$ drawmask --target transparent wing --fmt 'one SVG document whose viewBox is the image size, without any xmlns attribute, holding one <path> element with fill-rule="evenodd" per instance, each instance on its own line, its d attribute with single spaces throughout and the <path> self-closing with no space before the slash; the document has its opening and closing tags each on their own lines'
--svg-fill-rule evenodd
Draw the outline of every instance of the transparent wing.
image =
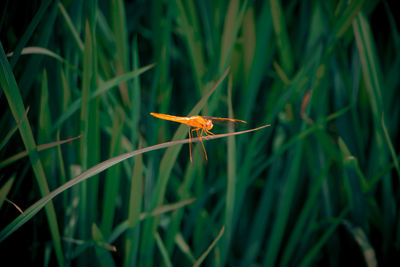
<svg viewBox="0 0 400 267">
<path fill-rule="evenodd" d="M 213 122 L 213 124 L 222 125 L 231 125 L 236 127 L 240 123 L 248 123 L 245 121 L 237 119 L 225 118 L 216 117 L 206 116 L 201 116 L 204 118 Z"/>
</svg>

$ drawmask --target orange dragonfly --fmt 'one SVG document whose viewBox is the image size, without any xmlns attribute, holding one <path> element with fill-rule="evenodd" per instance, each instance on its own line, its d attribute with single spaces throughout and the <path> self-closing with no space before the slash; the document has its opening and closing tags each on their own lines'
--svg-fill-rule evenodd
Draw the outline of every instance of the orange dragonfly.
<svg viewBox="0 0 400 267">
<path fill-rule="evenodd" d="M 208 135 L 214 135 L 210 130 L 214 127 L 213 122 L 231 122 L 236 123 L 234 122 L 248 123 L 244 121 L 236 119 L 224 118 L 204 116 L 199 116 L 183 117 L 164 114 L 156 113 L 149 113 L 153 116 L 160 119 L 172 121 L 181 123 L 186 124 L 189 128 L 189 145 L 190 159 L 192 163 L 191 146 L 192 131 L 196 131 L 198 137 L 200 137 L 200 141 L 202 145 L 205 154 L 205 158 L 207 161 L 207 154 L 203 142 L 202 143 L 203 134 Z M 190 129 L 191 126 L 195 129 Z"/>
</svg>

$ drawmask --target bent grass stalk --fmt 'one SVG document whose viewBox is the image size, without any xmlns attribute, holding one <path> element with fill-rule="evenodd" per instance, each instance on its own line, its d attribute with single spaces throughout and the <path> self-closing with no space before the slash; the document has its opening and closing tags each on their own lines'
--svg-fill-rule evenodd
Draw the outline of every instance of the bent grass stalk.
<svg viewBox="0 0 400 267">
<path fill-rule="evenodd" d="M 3 229 L 0 233 L 0 243 L 11 234 L 27 222 L 49 202 L 55 197 L 61 193 L 75 185 L 87 180 L 91 177 L 100 173 L 120 162 L 138 155 L 144 153 L 181 144 L 189 143 L 190 139 L 183 139 L 159 144 L 119 155 L 94 166 L 77 176 L 39 200 L 25 211 L 25 215 L 20 215 Z M 247 133 L 260 130 L 271 125 L 269 124 L 257 128 L 236 132 L 223 134 L 219 134 L 212 136 L 203 137 L 204 140 L 210 140 Z M 200 142 L 202 138 L 191 138 L 191 142 Z"/>
</svg>

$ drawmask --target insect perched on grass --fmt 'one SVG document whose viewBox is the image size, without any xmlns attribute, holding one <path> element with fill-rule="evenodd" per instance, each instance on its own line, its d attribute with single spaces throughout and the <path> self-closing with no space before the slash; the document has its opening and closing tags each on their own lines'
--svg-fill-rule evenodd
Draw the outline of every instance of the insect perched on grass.
<svg viewBox="0 0 400 267">
<path fill-rule="evenodd" d="M 207 154 L 203 142 L 202 143 L 203 134 L 208 135 L 214 135 L 210 130 L 214 127 L 213 122 L 231 122 L 236 123 L 234 122 L 248 123 L 244 121 L 236 119 L 224 118 L 204 116 L 199 116 L 183 117 L 164 114 L 156 113 L 151 113 L 149 114 L 157 118 L 186 124 L 189 128 L 189 145 L 190 159 L 192 163 L 191 146 L 192 131 L 196 131 L 197 135 L 200 139 L 205 155 L 205 159 L 207 160 Z M 195 129 L 190 129 L 191 126 Z"/>
</svg>

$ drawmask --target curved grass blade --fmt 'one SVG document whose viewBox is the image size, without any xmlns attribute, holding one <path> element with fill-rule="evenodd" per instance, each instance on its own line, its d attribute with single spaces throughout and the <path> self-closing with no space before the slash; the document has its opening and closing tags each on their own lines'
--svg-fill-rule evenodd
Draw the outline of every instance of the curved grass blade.
<svg viewBox="0 0 400 267">
<path fill-rule="evenodd" d="M 64 19 L 67 26 L 71 32 L 74 38 L 73 39 L 79 49 L 79 51 L 81 54 L 82 55 L 83 54 L 84 46 L 83 42 L 79 36 L 79 34 L 71 19 L 66 10 L 61 2 L 59 2 L 58 5 L 58 7 L 62 16 Z"/>
<path fill-rule="evenodd" d="M 326 178 L 331 164 L 329 161 L 321 171 L 320 174 L 311 188 L 306 201 L 297 219 L 296 225 L 294 226 L 289 238 L 283 254 L 280 266 L 288 266 L 290 261 L 294 258 L 293 254 L 295 254 L 296 248 L 302 242 L 304 233 L 306 230 L 306 225 L 310 223 L 310 218 L 313 211 L 318 204 L 319 198 L 319 194 L 324 181 Z"/>
<path fill-rule="evenodd" d="M 274 0 L 270 0 L 271 14 L 274 28 L 277 41 L 277 46 L 282 69 L 285 74 L 285 76 L 290 75 L 293 69 L 294 64 L 294 60 L 292 54 L 291 42 L 289 38 L 288 30 L 286 25 L 287 25 L 280 1 Z"/>
<path fill-rule="evenodd" d="M 96 256 L 99 262 L 100 266 L 111 266 L 109 267 L 115 266 L 115 263 L 111 255 L 110 251 L 116 251 L 115 247 L 105 242 L 104 237 L 101 231 L 94 222 L 92 225 L 92 237 L 96 245 L 94 248 L 95 250 Z"/>
<path fill-rule="evenodd" d="M 23 210 L 16 204 L 10 200 L 8 199 L 6 199 L 4 200 L 14 206 L 14 208 L 15 208 L 22 214 L 24 214 Z"/>
<path fill-rule="evenodd" d="M 225 219 L 224 224 L 226 228 L 225 234 L 218 246 L 220 253 L 220 265 L 222 266 L 226 265 L 226 263 L 231 245 L 234 229 L 235 231 L 235 210 L 235 206 L 237 206 L 237 192 L 241 190 L 237 186 L 238 179 L 237 175 L 237 171 L 236 146 L 235 137 L 228 137 L 227 144 L 227 176 L 226 189 L 225 206 L 224 215 Z M 229 75 L 228 82 L 228 93 L 227 97 L 228 101 L 228 110 L 229 118 L 233 118 L 232 95 L 232 75 Z M 229 133 L 233 131 L 233 128 L 231 125 L 228 129 Z"/>
<path fill-rule="evenodd" d="M 25 112 L 24 102 L 10 65 L 6 57 L 2 44 L 0 42 L 0 85 L 3 89 L 9 106 L 13 116 L 16 121 L 20 120 L 24 116 Z M 37 151 L 37 145 L 28 119 L 23 120 L 19 126 L 19 132 L 25 147 L 27 149 L 32 169 L 41 194 L 43 196 L 47 195 L 50 190 L 47 182 L 47 178 L 40 158 Z M 45 208 L 50 232 L 52 237 L 54 248 L 58 263 L 60 266 L 64 266 L 64 256 L 62 252 L 62 248 L 61 241 L 56 214 L 53 203 L 49 202 Z"/>
<path fill-rule="evenodd" d="M 5 199 L 6 201 L 6 197 L 12 186 L 13 182 L 15 178 L 15 173 L 0 189 L 0 209 L 2 205 L 4 201 Z"/>
<path fill-rule="evenodd" d="M 196 261 L 195 257 L 193 255 L 193 251 L 192 253 L 191 249 L 187 243 L 184 239 L 181 232 L 177 232 L 175 236 L 174 240 L 177 246 L 180 250 L 187 258 L 192 264 Z"/>
<path fill-rule="evenodd" d="M 220 50 L 221 52 L 219 62 L 219 70 L 221 71 L 226 68 L 230 61 L 234 47 L 236 43 L 237 38 L 243 19 L 246 9 L 247 11 L 248 1 L 240 1 L 234 0 L 236 1 L 230 1 L 227 10 L 227 14 L 225 18 L 223 31 L 221 38 L 221 45 Z"/>
<path fill-rule="evenodd" d="M 167 150 L 162 159 L 160 165 L 160 174 L 157 185 L 156 184 L 155 194 L 158 198 L 154 199 L 152 204 L 153 208 L 161 204 L 162 200 L 164 196 L 165 188 L 173 165 L 179 153 L 180 147 L 175 147 Z M 189 117 L 198 114 L 205 104 L 208 99 L 214 92 L 219 86 L 225 78 L 229 72 L 230 68 L 227 68 L 226 70 L 219 80 L 218 80 L 210 91 L 202 97 L 202 98 L 195 106 L 187 116 Z M 180 125 L 173 137 L 172 140 L 176 140 L 184 138 L 187 133 L 187 127 L 184 125 Z M 194 139 L 200 140 L 199 138 Z"/>
<path fill-rule="evenodd" d="M 30 39 L 39 23 L 42 19 L 47 10 L 52 2 L 52 1 L 48 0 L 46 1 L 42 1 L 42 2 L 39 9 L 30 23 L 27 29 L 24 33 L 22 37 L 19 41 L 16 47 L 14 56 L 12 57 L 10 62 L 11 68 L 14 68 L 19 58 L 21 52 L 23 48 L 29 40 Z"/>
<path fill-rule="evenodd" d="M 141 221 L 147 219 L 151 217 L 157 216 L 168 212 L 177 210 L 183 207 L 192 203 L 197 199 L 193 198 L 189 198 L 191 199 L 186 199 L 178 202 L 164 205 L 158 207 L 154 210 L 151 212 L 142 212 L 139 217 L 140 222 Z M 115 227 L 113 232 L 111 233 L 109 238 L 108 239 L 108 243 L 112 243 L 118 238 L 127 230 L 131 227 L 130 224 L 129 219 L 127 219 Z"/>
<path fill-rule="evenodd" d="M 63 63 L 67 61 L 60 56 L 48 49 L 42 47 L 38 47 L 32 46 L 34 47 L 26 47 L 21 51 L 21 55 L 35 54 L 40 55 L 46 55 L 54 58 L 59 61 Z M 14 54 L 14 52 L 11 52 L 7 54 L 7 57 L 12 57 Z"/>
<path fill-rule="evenodd" d="M 124 266 L 133 266 L 137 262 L 137 258 L 139 241 L 140 227 L 135 227 L 139 222 L 140 218 L 140 213 L 142 209 L 143 170 L 144 168 L 143 159 L 142 155 L 138 155 L 134 160 L 134 164 L 132 173 L 131 177 L 129 199 L 128 211 L 127 220 L 127 232 L 125 236 L 124 261 Z M 142 140 L 139 140 L 138 147 L 139 149 L 142 145 Z"/>
<path fill-rule="evenodd" d="M 378 264 L 375 251 L 373 247 L 368 239 L 368 237 L 365 232 L 361 227 L 353 225 L 350 221 L 344 220 L 342 223 L 354 239 L 354 240 L 358 245 L 361 250 L 362 253 L 367 267 L 374 267 L 378 266 Z"/>
<path fill-rule="evenodd" d="M 384 133 L 385 139 L 386 141 L 391 154 L 394 165 L 400 180 L 400 170 L 399 163 L 397 159 L 396 152 L 387 129 L 384 119 L 384 114 L 382 113 L 381 121 L 381 125 Z"/>
<path fill-rule="evenodd" d="M 157 183 L 153 193 L 154 197 L 151 201 L 151 208 L 154 208 L 162 204 L 165 194 L 168 182 L 172 168 L 175 163 L 181 147 L 181 146 L 168 149 L 165 153 L 161 161 Z M 144 241 L 141 244 L 140 250 L 142 251 L 141 256 L 141 262 L 138 264 L 147 264 L 151 265 L 152 253 L 153 255 L 154 231 L 158 222 L 159 218 L 155 218 L 154 220 L 150 220 L 144 224 L 142 237 Z M 210 96 L 212 95 L 221 84 L 231 69 L 228 67 L 223 74 L 215 84 L 211 90 L 209 90 L 195 106 L 187 116 L 192 116 L 198 114 L 205 105 Z M 185 125 L 181 125 L 175 133 L 172 140 L 182 139 L 187 133 L 187 128 Z"/>
<path fill-rule="evenodd" d="M 309 251 L 304 257 L 303 260 L 298 266 L 304 267 L 306 266 L 310 266 L 314 259 L 318 257 L 318 254 L 322 248 L 326 243 L 335 231 L 339 225 L 343 222 L 343 220 L 348 213 L 349 211 L 349 207 L 346 207 L 337 218 L 334 218 L 331 225 L 325 230 L 323 235 L 322 236 Z"/>
<path fill-rule="evenodd" d="M 190 139 L 184 139 L 182 140 L 172 141 L 144 148 L 116 156 L 92 167 L 51 192 L 28 208 L 25 212 L 25 215 L 20 215 L 4 228 L 0 233 L 0 242 L 1 242 L 20 227 L 28 221 L 46 205 L 50 201 L 55 197 L 69 188 L 86 180 L 93 176 L 98 174 L 120 162 L 138 155 L 144 153 L 181 144 L 189 143 Z M 236 135 L 253 132 L 267 127 L 271 125 L 265 125 L 260 127 L 243 131 L 216 135 L 205 138 L 202 140 L 211 140 Z M 199 142 L 201 138 L 192 138 L 191 142 Z"/>
<path fill-rule="evenodd" d="M 156 243 L 160 251 L 160 253 L 162 257 L 164 265 L 168 267 L 173 267 L 173 265 L 170 258 L 168 254 L 168 252 L 158 232 L 156 232 L 154 236 L 155 236 Z"/>
<path fill-rule="evenodd" d="M 346 8 L 341 14 L 340 18 L 337 19 L 334 32 L 336 33 L 334 35 L 336 39 L 337 39 L 341 38 L 351 25 L 354 19 L 359 13 L 361 9 L 364 4 L 365 0 L 360 0 L 362 1 L 354 1 L 350 2 L 348 6 Z"/>
<path fill-rule="evenodd" d="M 215 246 L 222 236 L 224 232 L 225 228 L 225 226 L 223 226 L 216 238 L 213 241 L 207 249 L 199 258 L 193 265 L 195 267 L 200 266 L 200 265 L 204 260 L 210 252 Z"/>
<path fill-rule="evenodd" d="M 51 57 L 66 65 L 70 68 L 77 71 L 81 72 L 77 67 L 71 64 L 65 59 L 60 56 L 54 52 L 46 48 L 42 47 L 32 46 L 34 47 L 26 47 L 21 51 L 21 55 L 43 55 Z M 11 52 L 7 54 L 7 57 L 12 57 L 14 54 L 14 52 Z"/>
<path fill-rule="evenodd" d="M 157 182 L 153 194 L 154 196 L 151 200 L 150 208 L 153 209 L 162 204 L 165 194 L 170 174 L 178 156 L 181 146 L 175 146 L 177 147 L 172 147 L 167 150 L 161 160 Z M 151 262 L 154 244 L 154 234 L 159 218 L 155 218 L 150 220 L 144 224 L 143 229 L 142 240 L 140 247 L 141 254 L 140 258 L 141 262 L 138 265 L 146 265 L 144 264 L 152 265 Z M 215 84 L 212 89 L 208 91 L 194 107 L 187 116 L 189 117 L 198 114 L 208 101 L 209 97 L 213 94 L 223 81 L 229 72 L 230 68 L 228 67 L 223 74 Z M 184 138 L 187 134 L 187 129 L 186 125 L 180 125 L 171 140 L 178 140 Z"/>
<path fill-rule="evenodd" d="M 191 198 L 175 203 L 171 204 L 163 205 L 155 209 L 151 212 L 144 212 L 140 214 L 140 220 L 142 220 L 159 215 L 160 215 L 167 212 L 179 209 L 179 208 L 192 203 L 196 200 L 195 198 Z"/>
<path fill-rule="evenodd" d="M 17 130 L 23 119 L 26 118 L 27 114 L 29 110 L 29 105 L 24 115 L 17 123 L 15 127 L 9 132 L 0 144 L 0 150 L 1 150 L 13 135 Z M 0 165 L 1 167 L 1 163 Z"/>
<path fill-rule="evenodd" d="M 37 146 L 37 151 L 41 151 L 63 144 L 70 142 L 81 137 L 81 135 L 75 137 L 73 137 L 63 140 L 49 143 L 40 145 Z M 0 162 L 0 169 L 14 162 L 23 158 L 28 155 L 28 152 L 27 151 L 23 151 L 23 152 L 18 153 Z"/>
<path fill-rule="evenodd" d="M 117 86 L 119 83 L 127 81 L 131 79 L 135 78 L 153 67 L 157 64 L 154 63 L 128 73 L 121 75 L 101 84 L 97 89 L 97 90 L 90 95 L 89 101 L 100 95 Z M 81 106 L 82 99 L 79 98 L 69 105 L 68 109 L 62 114 L 54 124 L 52 131 L 53 132 L 61 126 L 63 122 L 73 115 L 74 113 L 78 111 Z"/>
</svg>

